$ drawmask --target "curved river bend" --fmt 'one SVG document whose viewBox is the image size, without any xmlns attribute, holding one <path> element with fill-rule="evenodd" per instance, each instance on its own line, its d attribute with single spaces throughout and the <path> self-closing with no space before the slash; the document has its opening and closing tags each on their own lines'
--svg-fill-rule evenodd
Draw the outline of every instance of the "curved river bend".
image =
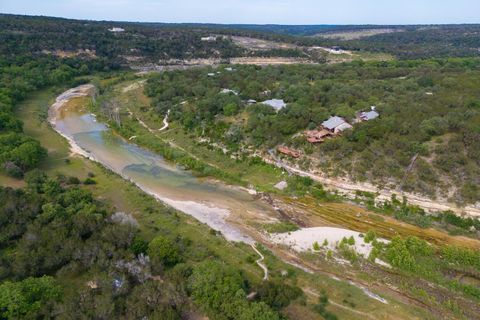
<svg viewBox="0 0 480 320">
<path fill-rule="evenodd" d="M 240 241 L 250 244 L 254 242 L 252 238 L 244 233 L 240 228 L 233 223 L 228 221 L 230 216 L 247 212 L 262 217 L 274 210 L 264 203 L 253 198 L 248 192 L 221 184 L 202 180 L 196 177 L 190 173 L 167 162 L 161 157 L 121 138 L 114 134 L 105 124 L 97 122 L 95 116 L 84 111 L 69 107 L 66 103 L 72 98 L 84 96 L 88 96 L 94 87 L 90 85 L 83 85 L 64 92 L 49 109 L 49 120 L 55 130 L 69 141 L 73 152 L 80 154 L 96 161 L 134 183 L 144 191 L 154 196 L 159 200 L 179 210 L 192 216 L 201 222 L 222 233 L 227 240 L 234 241 Z"/>
</svg>

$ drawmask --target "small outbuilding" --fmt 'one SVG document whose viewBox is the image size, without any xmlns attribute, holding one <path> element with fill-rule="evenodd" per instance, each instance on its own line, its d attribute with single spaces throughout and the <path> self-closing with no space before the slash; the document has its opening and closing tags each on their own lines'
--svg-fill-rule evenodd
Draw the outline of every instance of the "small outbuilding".
<svg viewBox="0 0 480 320">
<path fill-rule="evenodd" d="M 282 109 L 286 107 L 286 104 L 283 99 L 270 99 L 272 100 L 267 100 L 260 103 L 267 105 L 268 105 L 274 108 L 277 112 Z"/>
<path fill-rule="evenodd" d="M 359 122 L 372 120 L 377 118 L 379 117 L 379 113 L 376 111 L 376 107 L 374 106 L 372 106 L 370 111 L 366 112 L 361 112 L 357 114 L 357 119 Z"/>
<path fill-rule="evenodd" d="M 210 36 L 206 37 L 201 37 L 201 41 L 212 42 L 216 41 L 217 39 L 217 37 L 215 36 Z"/>
<path fill-rule="evenodd" d="M 229 89 L 224 88 L 226 89 L 222 89 L 220 93 L 225 94 L 232 94 L 236 95 L 240 94 L 235 90 Z"/>
<path fill-rule="evenodd" d="M 319 143 L 323 142 L 326 138 L 333 136 L 332 132 L 329 131 L 325 129 L 321 129 L 323 130 L 311 130 L 305 131 L 305 135 L 307 139 L 308 142 L 313 143 Z"/>
<path fill-rule="evenodd" d="M 122 28 L 118 27 L 112 27 L 111 29 L 107 29 L 111 32 L 118 33 L 118 32 L 122 32 L 126 31 Z"/>
<path fill-rule="evenodd" d="M 290 156 L 294 158 L 299 158 L 301 154 L 300 153 L 300 152 L 289 148 L 285 146 L 279 146 L 277 149 L 278 152 L 285 155 Z"/>
<path fill-rule="evenodd" d="M 336 134 L 341 134 L 343 131 L 348 130 L 354 128 L 349 123 L 345 122 L 339 125 L 340 126 L 335 127 L 334 132 Z"/>
</svg>

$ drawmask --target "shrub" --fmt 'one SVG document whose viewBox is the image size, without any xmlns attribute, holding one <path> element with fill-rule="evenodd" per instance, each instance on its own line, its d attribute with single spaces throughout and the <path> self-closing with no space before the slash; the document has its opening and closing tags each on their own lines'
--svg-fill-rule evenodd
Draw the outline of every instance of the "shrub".
<svg viewBox="0 0 480 320">
<path fill-rule="evenodd" d="M 94 179 L 90 178 L 86 178 L 83 183 L 85 185 L 93 185 L 97 183 Z"/>
<path fill-rule="evenodd" d="M 148 245 L 147 252 L 153 263 L 160 263 L 165 266 L 172 266 L 176 264 L 180 259 L 177 247 L 175 245 L 171 240 L 163 236 L 156 236 Z"/>
</svg>

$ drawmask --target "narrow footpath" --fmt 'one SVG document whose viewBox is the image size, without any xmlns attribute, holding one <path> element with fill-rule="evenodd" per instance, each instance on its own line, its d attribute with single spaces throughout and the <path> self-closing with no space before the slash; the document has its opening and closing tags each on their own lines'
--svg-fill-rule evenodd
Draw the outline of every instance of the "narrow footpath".
<svg viewBox="0 0 480 320">
<path fill-rule="evenodd" d="M 252 244 L 251 246 L 254 251 L 260 256 L 260 259 L 256 260 L 256 264 L 261 268 L 262 268 L 264 272 L 264 276 L 263 279 L 264 281 L 268 280 L 268 269 L 264 263 L 261 261 L 264 261 L 264 257 L 262 253 L 256 248 L 256 244 Z"/>
</svg>

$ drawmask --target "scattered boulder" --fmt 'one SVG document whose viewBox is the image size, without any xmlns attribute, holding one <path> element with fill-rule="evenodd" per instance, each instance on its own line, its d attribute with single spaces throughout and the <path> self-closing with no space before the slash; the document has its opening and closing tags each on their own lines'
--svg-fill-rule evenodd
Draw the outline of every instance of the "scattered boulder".
<svg viewBox="0 0 480 320">
<path fill-rule="evenodd" d="M 281 190 L 283 190 L 288 187 L 288 183 L 285 181 L 281 181 L 275 185 L 274 184 L 274 188 Z"/>
</svg>

